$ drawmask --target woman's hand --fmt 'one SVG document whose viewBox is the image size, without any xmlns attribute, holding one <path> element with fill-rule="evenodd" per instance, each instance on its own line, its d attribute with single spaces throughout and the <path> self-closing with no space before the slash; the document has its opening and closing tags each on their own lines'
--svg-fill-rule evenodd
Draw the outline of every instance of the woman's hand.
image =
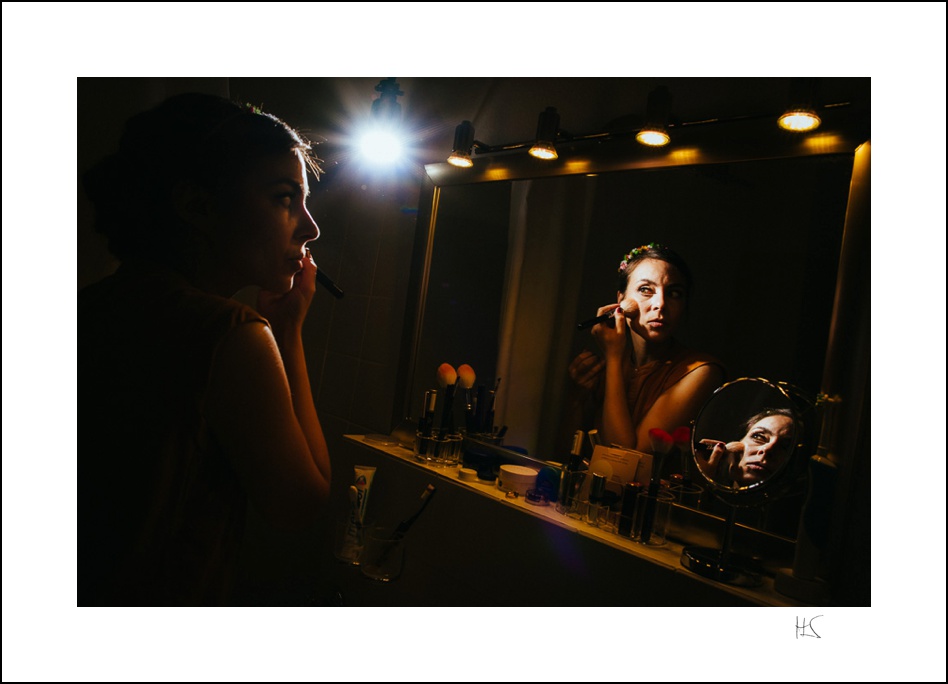
<svg viewBox="0 0 948 684">
<path fill-rule="evenodd" d="M 715 475 L 721 461 L 725 455 L 732 454 L 739 460 L 743 453 L 744 445 L 741 441 L 726 443 L 711 439 L 702 439 L 698 442 L 710 453 L 706 456 L 702 455 L 702 450 L 696 450 L 695 455 L 700 470 L 707 478 L 716 481 Z"/>
<path fill-rule="evenodd" d="M 257 309 L 269 322 L 278 342 L 282 342 L 284 335 L 300 332 L 314 295 L 316 287 L 315 277 L 317 268 L 308 249 L 306 258 L 302 260 L 303 269 L 294 276 L 292 289 L 285 293 L 279 294 L 263 290 L 258 293 Z"/>
<path fill-rule="evenodd" d="M 591 331 L 603 351 L 606 361 L 620 361 L 624 358 L 628 336 L 627 332 L 628 328 L 625 315 L 617 303 L 598 308 L 597 316 L 614 311 L 614 317 L 593 327 Z"/>
</svg>

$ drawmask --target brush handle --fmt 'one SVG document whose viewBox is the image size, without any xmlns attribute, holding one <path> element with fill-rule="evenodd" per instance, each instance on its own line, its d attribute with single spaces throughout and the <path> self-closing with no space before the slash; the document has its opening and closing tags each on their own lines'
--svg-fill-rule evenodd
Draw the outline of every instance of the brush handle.
<svg viewBox="0 0 948 684">
<path fill-rule="evenodd" d="M 443 439 L 448 435 L 454 432 L 454 403 L 458 380 L 452 385 L 447 385 L 445 388 L 444 402 L 442 410 L 442 415 L 441 426 L 439 434 L 439 439 Z"/>
<path fill-rule="evenodd" d="M 657 503 L 657 496 L 660 488 L 658 483 L 653 479 L 649 486 L 643 515 L 643 520 L 640 532 L 640 539 L 643 544 L 647 544 L 651 537 L 654 525 L 655 510 Z"/>
<path fill-rule="evenodd" d="M 317 267 L 316 278 L 316 282 L 320 284 L 324 287 L 335 297 L 341 299 L 345 294 L 324 271 Z"/>
</svg>

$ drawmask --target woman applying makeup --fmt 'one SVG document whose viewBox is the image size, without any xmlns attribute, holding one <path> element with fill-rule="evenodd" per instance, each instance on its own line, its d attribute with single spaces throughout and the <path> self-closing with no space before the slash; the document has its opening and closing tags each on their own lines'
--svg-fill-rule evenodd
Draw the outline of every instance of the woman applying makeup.
<svg viewBox="0 0 948 684">
<path fill-rule="evenodd" d="M 710 355 L 687 348 L 676 340 L 674 335 L 685 313 L 692 283 L 689 268 L 675 252 L 659 244 L 650 243 L 629 251 L 619 265 L 617 302 L 599 308 L 597 315 L 612 314 L 610 318 L 593 326 L 592 331 L 602 355 L 583 350 L 569 365 L 570 386 L 563 435 L 571 434 L 577 429 L 598 428 L 601 443 L 643 450 L 650 449 L 649 429 L 660 428 L 670 433 L 680 426 L 688 425 L 711 395 L 724 381 L 725 373 L 721 364 Z"/>
<path fill-rule="evenodd" d="M 85 188 L 96 209 L 96 226 L 122 264 L 115 273 L 79 292 L 78 605 L 215 605 L 228 603 L 248 504 L 276 529 L 303 530 L 314 523 L 328 498 L 331 470 L 327 446 L 313 400 L 300 332 L 314 295 L 316 266 L 306 246 L 320 234 L 307 208 L 308 173 L 319 173 L 307 142 L 273 115 L 211 95 L 179 95 L 127 121 L 118 152 L 103 160 L 84 177 Z M 241 303 L 232 296 L 246 286 L 260 287 L 256 309 Z"/>
<path fill-rule="evenodd" d="M 701 439 L 696 455 L 699 467 L 707 477 L 722 483 L 728 483 L 736 489 L 762 482 L 781 469 L 793 451 L 795 434 L 799 431 L 800 422 L 788 408 L 769 408 L 755 414 L 744 423 L 742 436 L 739 440 L 727 443 L 711 439 Z"/>
</svg>

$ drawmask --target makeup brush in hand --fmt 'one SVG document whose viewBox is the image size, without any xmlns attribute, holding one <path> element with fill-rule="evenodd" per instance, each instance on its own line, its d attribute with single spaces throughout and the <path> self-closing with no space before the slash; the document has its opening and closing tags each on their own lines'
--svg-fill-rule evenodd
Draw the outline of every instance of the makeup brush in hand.
<svg viewBox="0 0 948 684">
<path fill-rule="evenodd" d="M 465 390 L 465 423 L 468 433 L 472 433 L 476 432 L 476 428 L 472 402 L 471 390 L 476 380 L 476 375 L 472 367 L 467 364 L 462 364 L 457 370 L 460 387 Z"/>
<path fill-rule="evenodd" d="M 661 475 L 664 458 L 672 449 L 674 445 L 674 439 L 669 433 L 659 428 L 653 428 L 648 431 L 651 442 L 653 460 L 651 478 L 648 488 L 648 495 L 643 516 L 643 521 L 640 533 L 641 542 L 647 544 L 651 536 L 654 523 L 655 510 L 661 483 Z"/>
<path fill-rule="evenodd" d="M 442 440 L 449 434 L 454 433 L 453 412 L 455 395 L 459 380 L 458 374 L 454 367 L 447 363 L 444 363 L 439 366 L 437 374 L 438 385 L 445 389 L 444 394 L 444 399 L 442 405 L 442 416 L 440 432 L 438 437 Z"/>
</svg>

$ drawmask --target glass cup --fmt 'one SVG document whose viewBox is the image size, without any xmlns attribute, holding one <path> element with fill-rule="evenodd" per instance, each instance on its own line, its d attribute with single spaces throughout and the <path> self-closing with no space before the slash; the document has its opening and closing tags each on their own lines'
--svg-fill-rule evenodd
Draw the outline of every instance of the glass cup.
<svg viewBox="0 0 948 684">
<path fill-rule="evenodd" d="M 398 578 L 401 574 L 404 562 L 405 544 L 404 538 L 394 539 L 390 528 L 374 526 L 368 529 L 365 535 L 365 543 L 361 558 L 361 571 L 367 578 L 381 582 L 391 582 Z"/>
<path fill-rule="evenodd" d="M 588 509 L 588 501 L 581 500 L 581 495 L 587 472 L 583 470 L 570 472 L 565 472 L 563 478 L 563 491 L 556 505 L 556 511 L 571 518 L 581 520 L 585 519 Z"/>
<path fill-rule="evenodd" d="M 459 433 L 450 434 L 440 438 L 437 433 L 427 436 L 417 431 L 414 446 L 414 455 L 417 460 L 432 466 L 441 467 L 458 466 L 461 462 L 463 438 Z"/>
<path fill-rule="evenodd" d="M 665 544 L 671 510 L 675 498 L 673 494 L 666 490 L 661 490 L 652 496 L 647 492 L 640 493 L 636 499 L 636 507 L 633 519 L 632 538 L 637 539 L 640 543 L 652 546 L 660 546 Z"/>
</svg>

